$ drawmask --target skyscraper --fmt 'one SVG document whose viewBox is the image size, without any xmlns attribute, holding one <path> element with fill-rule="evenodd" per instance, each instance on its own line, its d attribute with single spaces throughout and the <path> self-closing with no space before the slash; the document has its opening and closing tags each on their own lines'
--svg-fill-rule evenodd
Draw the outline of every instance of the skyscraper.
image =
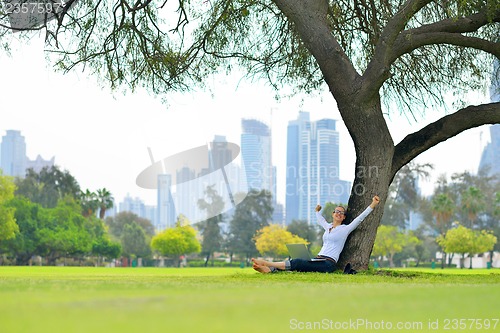
<svg viewBox="0 0 500 333">
<path fill-rule="evenodd" d="M 146 218 L 146 207 L 144 203 L 140 198 L 136 197 L 137 198 L 132 198 L 128 193 L 127 195 L 119 205 L 119 212 L 131 212 L 142 218 Z"/>
<path fill-rule="evenodd" d="M 176 213 L 171 191 L 172 185 L 172 177 L 167 174 L 159 174 L 158 177 L 158 183 L 157 192 L 158 196 L 157 203 L 158 214 L 158 218 L 157 222 L 155 226 L 156 231 L 161 231 L 167 228 L 173 227 L 175 224 Z"/>
<path fill-rule="evenodd" d="M 265 190 L 269 191 L 272 195 L 274 205 L 276 202 L 276 174 L 275 169 L 272 164 L 271 133 L 269 127 L 260 121 L 253 119 L 242 119 L 241 149 L 242 161 L 245 171 L 248 189 Z"/>
<path fill-rule="evenodd" d="M 492 176 L 493 175 L 500 175 L 500 124 L 490 126 L 490 142 L 486 146 L 483 151 L 480 162 L 479 169 L 488 168 L 488 174 Z M 500 62 L 497 58 L 493 67 L 493 73 L 491 81 L 490 92 L 490 96 L 491 102 L 500 102 Z"/>
<path fill-rule="evenodd" d="M 300 112 L 297 120 L 289 122 L 287 136 L 287 162 L 286 185 L 286 224 L 290 224 L 292 220 L 297 219 L 311 221 L 315 206 L 319 203 L 323 205 L 327 202 L 346 203 L 349 198 L 350 183 L 339 179 L 339 134 L 336 128 L 336 121 L 332 119 L 322 119 L 311 123 L 308 112 Z"/>
<path fill-rule="evenodd" d="M 1 152 L 1 159 L 0 166 L 6 176 L 7 175 L 17 177 L 25 177 L 27 161 L 26 154 L 26 145 L 24 136 L 21 135 L 20 131 L 14 130 L 7 130 L 6 135 L 2 137 Z"/>
</svg>

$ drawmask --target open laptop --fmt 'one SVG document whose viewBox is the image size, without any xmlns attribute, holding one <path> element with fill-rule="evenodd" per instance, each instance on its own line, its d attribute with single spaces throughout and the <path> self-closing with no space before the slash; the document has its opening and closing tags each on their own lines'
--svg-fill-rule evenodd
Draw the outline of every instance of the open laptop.
<svg viewBox="0 0 500 333">
<path fill-rule="evenodd" d="M 325 261 L 326 259 L 315 258 L 311 257 L 310 253 L 305 244 L 286 244 L 286 246 L 292 259 L 302 259 L 310 261 Z"/>
</svg>

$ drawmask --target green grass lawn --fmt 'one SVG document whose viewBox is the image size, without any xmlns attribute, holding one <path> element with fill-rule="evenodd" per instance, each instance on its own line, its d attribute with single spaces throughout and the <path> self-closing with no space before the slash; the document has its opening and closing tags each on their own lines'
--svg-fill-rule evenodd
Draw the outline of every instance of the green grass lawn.
<svg viewBox="0 0 500 333">
<path fill-rule="evenodd" d="M 261 275 L 248 268 L 91 268 L 69 267 L 0 267 L 0 333 L 118 332 L 291 332 L 295 331 L 392 332 L 500 332 L 500 269 L 462 270 L 455 269 L 381 270 L 374 274 L 361 273 L 356 275 L 307 273 L 288 273 Z"/>
</svg>

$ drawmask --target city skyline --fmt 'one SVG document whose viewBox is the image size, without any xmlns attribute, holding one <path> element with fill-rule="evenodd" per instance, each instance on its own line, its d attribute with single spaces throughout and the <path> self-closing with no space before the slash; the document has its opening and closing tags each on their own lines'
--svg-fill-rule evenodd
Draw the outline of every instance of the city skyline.
<svg viewBox="0 0 500 333">
<path fill-rule="evenodd" d="M 57 165 L 73 174 L 83 189 L 95 190 L 106 187 L 118 201 L 129 193 L 144 200 L 149 205 L 157 203 L 156 191 L 139 188 L 135 182 L 138 174 L 151 163 L 148 147 L 156 160 L 208 143 L 216 135 L 225 135 L 229 142 L 239 142 L 241 118 L 254 118 L 268 124 L 273 134 L 273 164 L 277 169 L 277 194 L 279 202 L 285 202 L 286 134 L 288 122 L 295 119 L 299 111 L 310 112 L 312 121 L 328 118 L 337 120 L 342 160 L 339 171 L 340 179 L 353 180 L 355 157 L 352 140 L 335 106 L 335 102 L 326 88 L 314 96 L 300 95 L 276 100 L 274 91 L 263 83 L 240 80 L 239 73 L 214 78 L 213 88 L 184 94 L 176 93 L 166 96 L 166 102 L 139 89 L 133 93 L 110 92 L 108 88 L 102 88 L 96 79 L 74 71 L 64 75 L 46 68 L 43 51 L 43 40 L 33 39 L 29 45 L 13 45 L 12 57 L 0 56 L 5 69 L 4 78 L 0 86 L 5 100 L 1 130 L 18 129 L 27 141 L 27 156 L 32 159 L 39 154 L 45 158 L 55 156 Z M 430 192 L 437 177 L 444 172 L 449 178 L 453 172 L 477 172 L 482 150 L 489 140 L 489 126 L 485 125 L 464 132 L 423 153 L 415 161 L 419 163 L 434 163 L 436 168 L 431 179 L 422 185 L 424 194 Z M 388 110 L 386 116 L 394 142 L 445 115 L 445 110 L 428 110 L 425 115 L 401 115 L 398 110 Z M 486 87 L 484 92 L 470 95 L 470 103 L 475 104 L 489 101 Z M 19 88 L 28 83 L 37 89 L 28 91 Z"/>
<path fill-rule="evenodd" d="M 482 157 L 478 166 L 478 170 L 485 157 L 485 153 L 488 153 L 488 157 L 492 155 L 492 144 L 497 145 L 493 147 L 498 147 L 498 139 L 494 142 L 488 142 L 488 144 L 484 146 L 484 150 L 480 152 Z M 127 192 L 123 197 L 119 198 L 114 195 L 115 202 L 115 206 L 114 210 L 121 213 L 122 209 L 117 208 L 125 201 L 131 197 L 130 192 Z M 147 202 L 142 198 L 138 196 L 135 196 L 134 200 L 140 200 L 144 205 L 149 207 L 153 206 L 157 206 L 158 200 L 152 204 Z M 488 126 L 488 128 L 493 134 L 493 132 L 497 133 L 500 125 L 494 125 L 492 126 Z M 36 159 L 40 160 L 44 163 L 50 162 L 54 163 L 55 156 L 50 160 L 48 161 L 41 158 L 39 154 Z M 21 132 L 16 130 L 8 130 L 5 132 L 10 133 L 16 132 L 16 136 L 20 135 L 22 138 Z M 219 135 L 214 138 L 214 140 L 225 140 L 225 136 L 219 136 Z M 35 164 L 36 160 L 34 161 L 29 160 L 29 158 L 27 155 L 27 161 Z M 301 114 L 309 114 L 306 112 L 299 112 L 299 119 Z M 292 123 L 296 122 L 296 119 L 289 122 Z M 278 203 L 284 204 L 286 200 Z M 170 181 L 168 185 L 169 188 L 171 186 Z M 67 171 L 71 173 L 71 169 Z M 498 152 L 496 156 L 498 159 Z M 158 199 L 158 193 L 156 193 Z M 147 214 L 143 216 L 144 218 Z M 281 170 L 285 172 L 285 170 Z M 2 144 L 3 146 L 3 139 Z"/>
</svg>

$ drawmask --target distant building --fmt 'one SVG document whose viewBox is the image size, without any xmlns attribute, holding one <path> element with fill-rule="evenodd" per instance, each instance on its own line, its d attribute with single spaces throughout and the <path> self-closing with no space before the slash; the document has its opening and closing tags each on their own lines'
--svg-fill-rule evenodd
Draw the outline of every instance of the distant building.
<svg viewBox="0 0 500 333">
<path fill-rule="evenodd" d="M 479 169 L 488 168 L 488 174 L 491 176 L 496 175 L 500 175 L 500 124 L 489 126 L 490 132 L 490 141 L 484 149 L 480 160 Z M 493 73 L 490 88 L 490 96 L 491 102 L 500 102 L 500 62 L 497 58 L 493 67 Z"/>
<path fill-rule="evenodd" d="M 284 213 L 284 209 L 283 204 L 277 203 L 274 207 L 273 215 L 272 218 L 272 222 L 276 224 L 284 225 L 285 224 Z"/>
<path fill-rule="evenodd" d="M 143 201 L 139 198 L 138 197 L 134 198 L 127 194 L 127 195 L 119 205 L 119 212 L 131 212 L 138 216 L 138 217 L 145 218 L 146 216 L 146 207 Z"/>
<path fill-rule="evenodd" d="M 270 193 L 272 197 L 273 215 L 272 222 L 283 223 L 283 205 L 277 202 L 277 173 L 276 168 L 272 163 L 272 137 L 270 127 L 258 120 L 254 119 L 242 119 L 241 150 L 243 168 L 245 172 L 245 177 L 249 190 L 264 190 Z"/>
<path fill-rule="evenodd" d="M 55 164 L 55 157 L 53 157 L 49 160 L 47 160 L 43 159 L 40 155 L 37 155 L 37 157 L 35 160 L 31 160 L 27 158 L 26 167 L 28 169 L 33 169 L 34 172 L 39 173 L 40 173 L 43 168 L 50 168 L 54 166 Z"/>
<path fill-rule="evenodd" d="M 300 112 L 297 120 L 289 122 L 287 133 L 286 208 L 285 216 L 287 226 L 294 220 L 305 220 L 309 222 L 313 219 L 314 209 L 317 204 L 323 205 L 327 202 L 341 203 L 345 204 L 348 200 L 351 186 L 350 182 L 339 180 L 339 133 L 336 129 L 336 121 L 332 119 L 322 119 L 315 122 L 310 121 L 308 112 Z"/>
<path fill-rule="evenodd" d="M 150 221 L 153 225 L 153 226 L 157 225 L 157 219 L 158 211 L 156 206 L 148 205 L 146 205 L 145 208 L 145 215 L 144 217 Z"/>
<path fill-rule="evenodd" d="M 11 176 L 24 178 L 26 173 L 27 160 L 26 155 L 26 145 L 24 136 L 21 135 L 20 131 L 14 130 L 7 130 L 6 135 L 2 137 L 0 166 L 3 171 L 3 174 Z"/>
<path fill-rule="evenodd" d="M 479 170 L 487 168 L 488 172 L 488 175 L 492 176 L 495 175 L 500 175 L 500 124 L 496 124 L 489 127 L 490 131 L 490 141 L 485 147 L 482 154 L 479 166 Z"/>
<path fill-rule="evenodd" d="M 266 124 L 254 119 L 242 119 L 241 149 L 242 161 L 245 170 L 247 183 L 249 189 L 266 190 L 272 194 L 274 204 L 276 201 L 276 171 L 272 164 L 272 145 L 270 128 Z"/>
<path fill-rule="evenodd" d="M 176 213 L 171 191 L 172 185 L 172 176 L 165 174 L 160 174 L 157 179 L 158 183 L 157 190 L 158 197 L 157 198 L 157 220 L 155 226 L 155 231 L 161 231 L 167 228 L 175 226 Z"/>
</svg>

